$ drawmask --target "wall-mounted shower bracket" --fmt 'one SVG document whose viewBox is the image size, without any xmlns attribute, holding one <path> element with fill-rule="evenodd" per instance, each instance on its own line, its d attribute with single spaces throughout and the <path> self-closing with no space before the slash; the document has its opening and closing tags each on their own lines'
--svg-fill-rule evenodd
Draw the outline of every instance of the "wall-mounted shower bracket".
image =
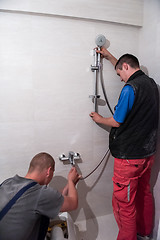
<svg viewBox="0 0 160 240">
<path fill-rule="evenodd" d="M 70 164 L 74 166 L 75 164 L 75 160 L 80 160 L 80 154 L 78 153 L 72 152 L 74 151 L 69 151 L 68 157 L 67 157 L 63 154 L 60 155 L 59 158 L 60 161 L 65 161 L 63 162 L 69 161 Z"/>
<path fill-rule="evenodd" d="M 99 71 L 100 71 L 100 70 L 102 66 L 100 59 L 100 53 L 98 53 L 97 54 L 96 49 L 94 49 L 94 65 L 91 65 L 91 70 L 92 72 Z M 100 50 L 99 46 L 97 49 L 98 50 Z"/>
<path fill-rule="evenodd" d="M 101 97 L 100 96 L 100 95 L 89 95 L 89 98 L 92 98 L 92 102 L 96 101 L 94 100 Z"/>
<path fill-rule="evenodd" d="M 98 76 L 100 73 L 102 68 L 101 61 L 101 57 L 100 52 L 97 52 L 97 50 L 99 51 L 101 50 L 100 45 L 96 45 L 98 46 L 94 49 L 94 65 L 91 65 L 91 71 L 94 72 L 95 78 L 95 90 L 94 95 L 91 95 L 90 98 L 92 98 L 92 102 L 94 103 L 94 111 L 97 112 L 98 112 L 98 108 L 97 99 L 101 96 L 98 93 Z"/>
<path fill-rule="evenodd" d="M 99 66 L 95 66 L 91 65 L 91 70 L 92 72 L 97 71 L 99 71 Z"/>
</svg>

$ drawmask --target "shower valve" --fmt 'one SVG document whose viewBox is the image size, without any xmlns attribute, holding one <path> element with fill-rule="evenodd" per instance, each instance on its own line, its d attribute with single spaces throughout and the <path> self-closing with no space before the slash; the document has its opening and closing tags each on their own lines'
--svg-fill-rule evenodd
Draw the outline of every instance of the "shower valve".
<svg viewBox="0 0 160 240">
<path fill-rule="evenodd" d="M 69 151 L 68 157 L 67 157 L 63 154 L 60 155 L 59 158 L 60 161 L 69 161 L 69 162 L 73 167 L 75 164 L 75 160 L 80 160 L 80 154 L 78 153 L 74 153 L 76 152 Z"/>
</svg>

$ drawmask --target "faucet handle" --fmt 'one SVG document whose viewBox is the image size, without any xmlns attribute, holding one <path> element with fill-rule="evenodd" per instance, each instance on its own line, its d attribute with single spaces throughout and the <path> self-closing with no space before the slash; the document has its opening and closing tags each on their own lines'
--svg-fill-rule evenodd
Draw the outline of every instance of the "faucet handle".
<svg viewBox="0 0 160 240">
<path fill-rule="evenodd" d="M 76 160 L 80 159 L 80 154 L 78 153 L 74 153 L 74 159 L 78 159 Z"/>
<path fill-rule="evenodd" d="M 59 156 L 59 160 L 64 161 L 69 161 L 69 163 L 73 166 L 75 166 L 75 161 L 73 160 L 79 160 L 80 158 L 80 154 L 78 153 L 72 152 L 74 151 L 69 151 L 69 154 L 67 158 L 64 154 L 62 154 Z"/>
</svg>

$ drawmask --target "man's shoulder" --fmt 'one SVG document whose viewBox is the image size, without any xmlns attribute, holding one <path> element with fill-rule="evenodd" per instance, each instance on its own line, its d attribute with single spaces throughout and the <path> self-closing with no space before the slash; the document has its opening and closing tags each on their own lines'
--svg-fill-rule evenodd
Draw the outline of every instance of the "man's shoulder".
<svg viewBox="0 0 160 240">
<path fill-rule="evenodd" d="M 126 95 L 130 96 L 128 95 L 134 95 L 135 93 L 134 86 L 131 85 L 133 84 L 128 83 L 127 84 L 126 83 L 122 89 L 121 93 L 121 97 L 125 97 L 126 99 Z"/>
<path fill-rule="evenodd" d="M 127 85 L 126 83 L 122 90 L 124 92 L 132 92 L 133 90 L 133 86 L 131 84 L 127 83 Z"/>
</svg>

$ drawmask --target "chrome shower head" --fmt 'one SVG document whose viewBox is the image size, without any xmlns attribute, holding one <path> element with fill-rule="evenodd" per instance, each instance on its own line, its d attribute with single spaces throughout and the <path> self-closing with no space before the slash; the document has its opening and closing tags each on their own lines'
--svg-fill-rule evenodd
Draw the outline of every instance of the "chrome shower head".
<svg viewBox="0 0 160 240">
<path fill-rule="evenodd" d="M 106 39 L 104 35 L 100 34 L 96 37 L 95 42 L 98 47 L 102 47 L 106 42 Z"/>
</svg>

